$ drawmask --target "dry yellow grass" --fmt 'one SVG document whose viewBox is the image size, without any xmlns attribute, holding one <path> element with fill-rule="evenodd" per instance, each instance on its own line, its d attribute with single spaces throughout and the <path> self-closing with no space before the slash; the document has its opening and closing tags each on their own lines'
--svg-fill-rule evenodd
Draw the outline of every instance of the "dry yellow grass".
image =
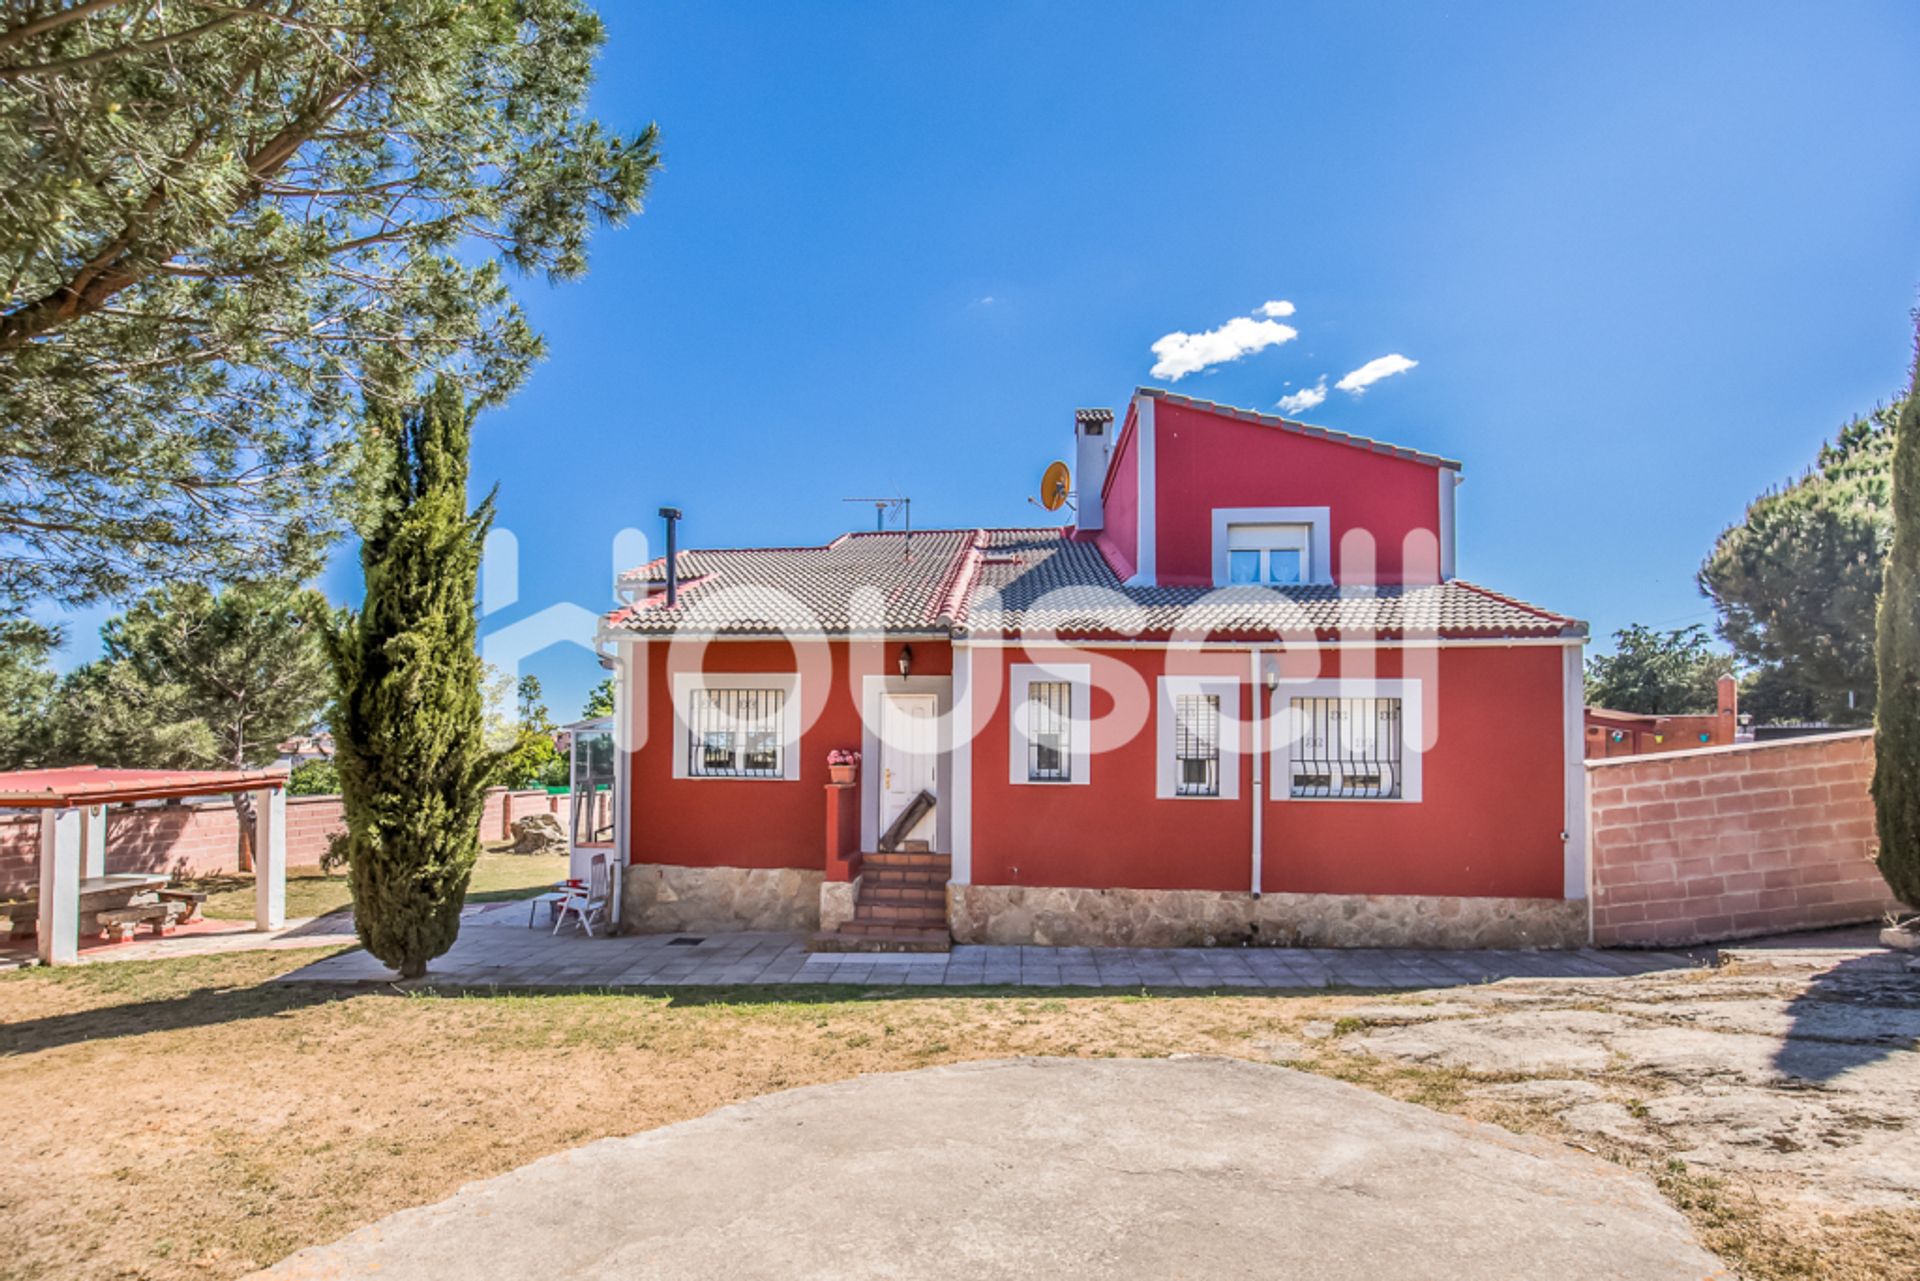
<svg viewBox="0 0 1920 1281">
<path fill-rule="evenodd" d="M 1196 1051 L 1266 1059 L 1269 1042 L 1298 1044 L 1303 1023 L 1334 1023 L 1368 996 L 1140 996 L 817 990 L 655 996 L 431 997 L 266 982 L 314 959 L 318 952 L 258 952 L 149 963 L 124 963 L 0 976 L 0 1131 L 9 1137 L 0 1175 L 0 1220 L 9 1226 L 0 1279 L 227 1278 L 562 1148 L 690 1118 L 753 1095 L 871 1072 L 1015 1055 L 1153 1056 Z M 1718 1248 L 1747 1263 L 1753 1278 L 1892 1276 L 1914 1256 L 1912 1230 L 1870 1222 L 1789 1226 L 1745 1192 L 1670 1175 L 1666 1187 Z M 1471 1074 L 1392 1068 L 1343 1050 L 1336 1035 L 1313 1037 L 1299 1065 L 1426 1104 L 1552 1133 L 1552 1117 L 1478 1099 Z"/>
</svg>

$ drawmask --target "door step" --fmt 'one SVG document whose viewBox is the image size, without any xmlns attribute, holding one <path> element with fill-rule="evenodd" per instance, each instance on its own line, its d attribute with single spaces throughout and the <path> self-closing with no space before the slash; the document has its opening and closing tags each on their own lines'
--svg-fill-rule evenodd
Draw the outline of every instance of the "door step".
<svg viewBox="0 0 1920 1281">
<path fill-rule="evenodd" d="M 951 856 L 931 852 L 925 841 L 902 841 L 900 849 L 861 853 L 858 857 L 859 886 L 853 917 L 834 930 L 815 934 L 808 945 L 814 951 L 902 952 L 949 951 L 952 944 L 947 922 L 947 888 L 951 867 Z"/>
<path fill-rule="evenodd" d="M 844 924 L 836 931 L 815 933 L 809 941 L 809 950 L 816 952 L 903 953 L 927 953 L 951 951 L 951 937 L 944 925 L 926 928 L 890 925 L 874 922 L 851 921 Z"/>
</svg>

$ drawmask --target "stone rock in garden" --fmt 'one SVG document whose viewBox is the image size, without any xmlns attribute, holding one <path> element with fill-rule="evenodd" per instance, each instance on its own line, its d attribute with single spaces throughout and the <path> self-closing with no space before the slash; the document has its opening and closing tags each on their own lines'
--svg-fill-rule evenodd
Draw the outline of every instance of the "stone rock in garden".
<svg viewBox="0 0 1920 1281">
<path fill-rule="evenodd" d="M 563 853 L 567 851 L 567 841 L 565 832 L 557 818 L 551 814 L 537 813 L 514 821 L 509 825 L 514 841 L 510 852 L 517 854 L 538 854 Z"/>
</svg>

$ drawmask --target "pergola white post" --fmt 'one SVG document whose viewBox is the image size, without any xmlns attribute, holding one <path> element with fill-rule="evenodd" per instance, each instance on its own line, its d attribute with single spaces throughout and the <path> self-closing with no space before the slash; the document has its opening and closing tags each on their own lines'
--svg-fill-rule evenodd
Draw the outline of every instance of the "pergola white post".
<svg viewBox="0 0 1920 1281">
<path fill-rule="evenodd" d="M 105 856 L 107 827 L 107 807 L 103 804 L 86 806 L 80 810 L 82 830 L 82 878 L 102 877 L 107 873 Z"/>
<path fill-rule="evenodd" d="M 256 791 L 253 795 L 253 808 L 255 816 L 255 927 L 262 931 L 279 929 L 285 924 L 286 810 L 284 789 L 275 788 Z"/>
<path fill-rule="evenodd" d="M 76 808 L 45 809 L 41 816 L 39 910 L 36 941 L 39 958 L 46 965 L 73 964 L 77 959 L 79 924 L 78 916 L 81 863 L 81 815 Z"/>
</svg>

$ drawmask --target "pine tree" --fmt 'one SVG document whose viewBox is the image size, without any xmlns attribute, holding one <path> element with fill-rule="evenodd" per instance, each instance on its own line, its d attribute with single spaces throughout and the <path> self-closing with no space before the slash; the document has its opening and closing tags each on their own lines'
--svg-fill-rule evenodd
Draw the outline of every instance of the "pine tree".
<svg viewBox="0 0 1920 1281">
<path fill-rule="evenodd" d="M 495 762 L 484 744 L 475 600 L 482 542 L 492 520 L 492 496 L 469 514 L 466 493 L 472 410 L 451 380 L 441 379 L 423 403 L 402 414 L 375 413 L 366 434 L 385 454 L 385 499 L 363 533 L 364 608 L 348 615 L 328 646 L 336 682 L 336 707 L 332 722 L 348 831 L 350 878 L 357 934 L 368 951 L 409 978 L 418 978 L 457 938 L 460 910 L 476 855 L 485 782 Z"/>
<path fill-rule="evenodd" d="M 459 376 L 470 397 L 503 399 L 527 376 L 543 345 L 510 291 L 514 275 L 565 280 L 583 274 L 591 229 L 637 212 L 657 162 L 655 130 L 615 131 L 586 110 L 605 27 L 586 0 L 7 0 L 0 12 L 0 466 L 0 614 L 52 600 L 73 604 L 123 597 L 148 582 L 306 576 L 340 525 L 360 399 L 388 396 L 401 409 L 438 373 Z"/>
<path fill-rule="evenodd" d="M 1877 669 L 1879 696 L 1876 712 L 1876 765 L 1872 788 L 1880 843 L 1878 866 L 1899 901 L 1920 908 L 1920 394 L 1908 395 L 1899 420 L 1893 459 L 1893 533 L 1877 615 Z M 1920 338 L 1917 334 L 1913 390 L 1920 393 Z"/>
</svg>

